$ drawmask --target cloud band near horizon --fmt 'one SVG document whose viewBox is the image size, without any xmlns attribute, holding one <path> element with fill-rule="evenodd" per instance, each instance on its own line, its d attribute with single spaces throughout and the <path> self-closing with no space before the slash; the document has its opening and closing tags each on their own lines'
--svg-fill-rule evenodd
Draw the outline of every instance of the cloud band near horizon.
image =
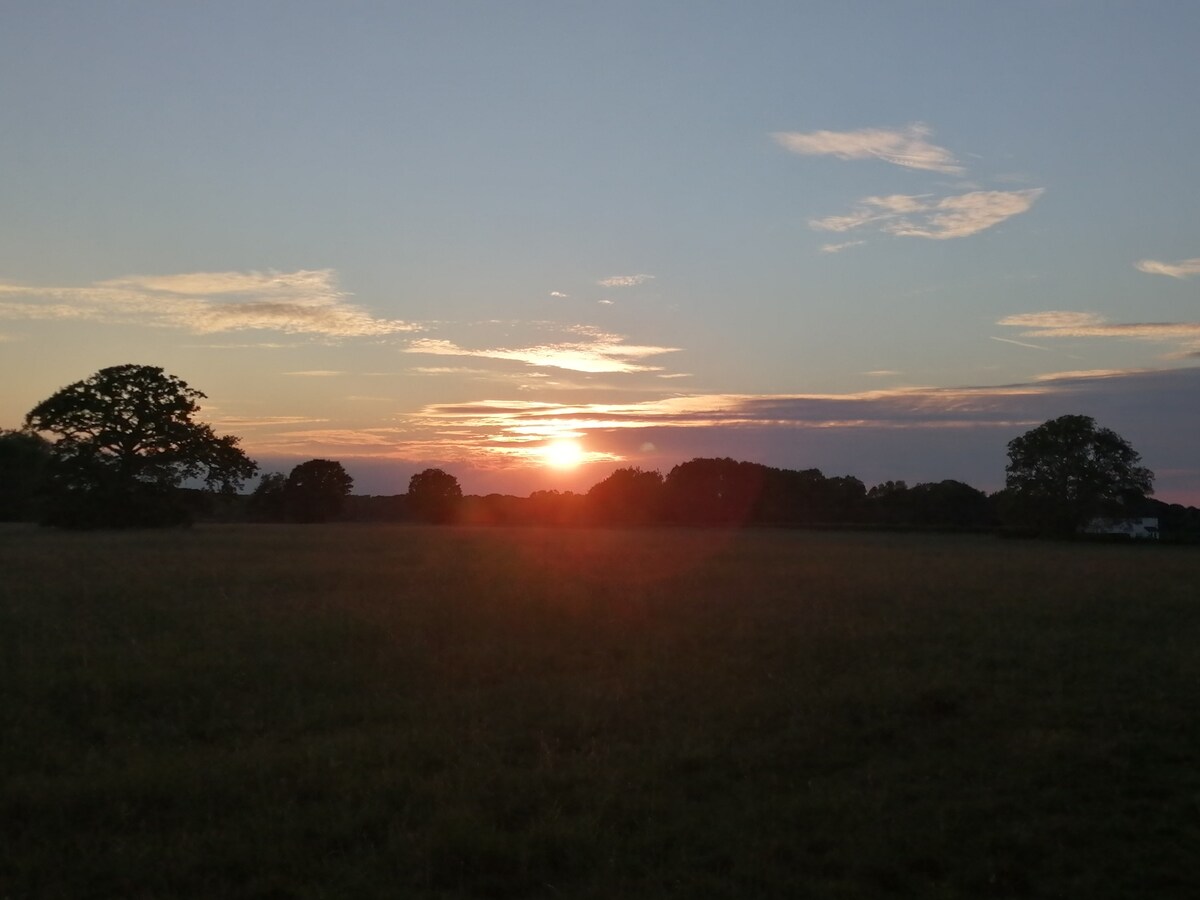
<svg viewBox="0 0 1200 900">
<path fill-rule="evenodd" d="M 1045 421 L 1067 413 L 1089 415 L 1128 438 L 1167 484 L 1190 484 L 1198 472 L 1191 450 L 1200 440 L 1200 419 L 1194 415 L 1194 398 L 1200 390 L 1200 366 L 1158 370 L 1061 372 L 1018 384 L 954 388 L 913 387 L 842 394 L 745 395 L 723 394 L 681 396 L 624 404 L 575 404 L 503 399 L 425 405 L 392 427 L 363 429 L 299 427 L 250 428 L 243 441 L 249 449 L 292 457 L 335 454 L 362 459 L 440 462 L 474 471 L 526 468 L 533 480 L 544 466 L 543 447 L 567 436 L 582 443 L 592 465 L 670 466 L 701 455 L 728 456 L 790 468 L 829 467 L 865 478 L 952 477 L 983 484 L 976 454 L 988 453 L 991 484 L 1003 478 L 1003 450 L 1009 439 Z M 898 442 L 925 457 L 888 456 Z M 822 446 L 830 456 L 811 457 Z"/>
</svg>

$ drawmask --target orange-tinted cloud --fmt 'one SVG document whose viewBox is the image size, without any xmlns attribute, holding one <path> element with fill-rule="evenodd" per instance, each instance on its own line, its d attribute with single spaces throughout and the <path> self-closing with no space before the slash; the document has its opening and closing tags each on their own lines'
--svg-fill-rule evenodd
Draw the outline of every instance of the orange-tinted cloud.
<svg viewBox="0 0 1200 900">
<path fill-rule="evenodd" d="M 820 249 L 821 253 L 829 254 L 838 253 L 856 246 L 863 246 L 867 241 L 859 240 L 853 240 L 839 243 L 830 243 L 822 245 Z"/>
<path fill-rule="evenodd" d="M 1178 279 L 1187 278 L 1200 273 L 1200 258 L 1193 258 L 1171 263 L 1147 259 L 1141 260 L 1134 264 L 1138 270 L 1149 274 L 1159 274 Z"/>
<path fill-rule="evenodd" d="M 930 128 L 922 123 L 913 123 L 903 129 L 871 128 L 845 132 L 822 131 L 810 132 L 780 132 L 772 135 L 778 143 L 791 152 L 803 155 L 831 155 L 844 160 L 876 159 L 902 167 L 951 174 L 962 174 L 963 169 L 949 150 L 931 143 L 927 139 L 932 133 Z"/>
<path fill-rule="evenodd" d="M 597 284 L 607 287 L 630 287 L 639 285 L 655 278 L 655 276 L 647 274 L 636 274 L 634 275 L 615 275 L 606 277 L 598 280 Z"/>
<path fill-rule="evenodd" d="M 221 419 L 219 428 L 241 434 L 247 450 L 257 457 L 293 460 L 324 456 L 341 459 L 358 475 L 355 460 L 380 477 L 388 492 L 401 492 L 410 472 L 432 465 L 445 466 L 464 481 L 464 489 L 512 491 L 519 484 L 525 491 L 546 487 L 545 447 L 556 439 L 575 439 L 587 454 L 570 485 L 585 490 L 619 464 L 663 469 L 698 456 L 726 456 L 794 468 L 818 467 L 828 474 L 853 474 L 870 484 L 884 479 L 933 480 L 956 478 L 990 490 L 1002 486 L 1005 443 L 1032 426 L 1065 413 L 1090 414 L 1131 441 L 1161 478 L 1160 493 L 1194 487 L 1196 474 L 1191 448 L 1200 443 L 1200 421 L 1193 413 L 1200 385 L 1200 366 L 1170 369 L 1059 372 L 1020 384 L 950 388 L 911 387 L 840 394 L 745 395 L 725 394 L 664 397 L 641 402 L 568 404 L 542 400 L 498 399 L 427 405 L 385 427 L 365 428 L 319 423 Z"/>
<path fill-rule="evenodd" d="M 440 435 L 451 429 L 457 436 L 461 452 L 471 455 L 537 460 L 536 449 L 555 439 L 579 439 L 589 453 L 607 453 L 616 461 L 622 458 L 609 447 L 617 433 L 630 431 L 729 428 L 817 429 L 894 428 L 953 428 L 1012 423 L 1005 409 L 1014 399 L 1052 392 L 1053 386 L 1033 384 L 1001 387 L 953 389 L 907 388 L 838 394 L 772 395 L 719 394 L 671 397 L 632 403 L 597 403 L 577 404 L 516 400 L 487 400 L 427 405 L 410 420 Z"/>
<path fill-rule="evenodd" d="M 998 325 L 1028 328 L 1036 330 L 1054 331 L 1088 327 L 1102 323 L 1104 319 L 1099 315 L 1092 313 L 1063 310 L 1051 310 L 1047 311 L 1009 315 L 997 321 Z"/>
<path fill-rule="evenodd" d="M 383 335 L 420 330 L 414 323 L 374 317 L 369 311 L 350 302 L 337 287 L 333 270 L 300 270 L 292 273 L 224 272 L 153 276 L 133 275 L 80 287 L 37 286 L 0 283 L 0 319 L 51 320 L 76 320 L 179 329 L 201 334 L 257 329 L 340 338 Z"/>
<path fill-rule="evenodd" d="M 1029 210 L 1044 191 L 1040 188 L 1011 191 L 976 191 L 929 200 L 929 195 L 896 195 L 863 198 L 855 209 L 848 214 L 812 220 L 809 224 L 816 229 L 842 233 L 874 225 L 879 231 L 896 236 L 942 240 L 967 237 L 988 229 Z M 847 245 L 833 244 L 825 247 L 840 248 Z"/>
<path fill-rule="evenodd" d="M 584 328 L 575 328 L 576 339 L 515 348 L 467 348 L 448 340 L 427 338 L 412 341 L 405 349 L 406 353 L 462 357 L 473 357 L 517 361 L 530 366 L 556 368 L 588 373 L 624 373 L 661 371 L 662 367 L 648 364 L 642 360 L 667 353 L 676 352 L 679 348 L 625 344 L 622 336 Z"/>
<path fill-rule="evenodd" d="M 1185 355 L 1200 349 L 1200 322 L 1130 323 L 1111 323 L 1101 316 L 1092 313 L 1056 310 L 1051 311 L 1011 315 L 998 320 L 998 324 L 1026 329 L 1020 333 L 1028 337 L 1051 338 L 1127 338 L 1159 342 L 1181 344 Z"/>
</svg>

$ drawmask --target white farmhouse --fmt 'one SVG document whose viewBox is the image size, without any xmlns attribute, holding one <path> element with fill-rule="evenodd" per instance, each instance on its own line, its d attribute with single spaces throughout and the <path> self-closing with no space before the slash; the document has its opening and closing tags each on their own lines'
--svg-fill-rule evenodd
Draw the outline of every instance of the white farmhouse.
<svg viewBox="0 0 1200 900">
<path fill-rule="evenodd" d="M 1094 518 L 1083 529 L 1084 533 L 1092 534 L 1124 535 L 1132 539 L 1159 539 L 1159 521 L 1157 517 L 1143 517 L 1139 518 Z"/>
</svg>

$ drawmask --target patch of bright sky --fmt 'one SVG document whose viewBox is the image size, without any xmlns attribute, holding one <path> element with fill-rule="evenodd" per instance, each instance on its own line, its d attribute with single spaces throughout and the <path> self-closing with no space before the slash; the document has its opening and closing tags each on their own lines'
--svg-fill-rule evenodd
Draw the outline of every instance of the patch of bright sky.
<svg viewBox="0 0 1200 900">
<path fill-rule="evenodd" d="M 316 3 L 94 4 L 50 1 L 9 6 L 0 29 L 0 168 L 0 426 L 13 427 L 36 401 L 103 366 L 133 361 L 161 365 L 208 393 L 215 415 L 259 424 L 241 431 L 247 444 L 306 457 L 361 446 L 415 464 L 449 459 L 468 473 L 474 458 L 420 415 L 430 405 L 502 399 L 611 404 L 676 396 L 853 394 L 868 389 L 1030 383 L 1050 372 L 1188 368 L 1200 343 L 1188 329 L 1149 336 L 1117 325 L 1200 321 L 1200 185 L 1195 176 L 1198 5 L 1180 4 L 849 2 L 732 4 L 709 2 L 320 4 Z M 617 442 L 599 430 L 580 439 L 585 449 L 654 468 L 688 459 L 686 440 Z M 1001 319 L 1052 310 L 1092 313 L 1113 328 L 1033 336 Z M 805 457 L 793 423 L 756 446 L 764 462 L 833 468 L 847 456 Z M 1147 463 L 1176 467 L 1170 440 L 1142 424 Z M 981 471 L 973 483 L 995 488 L 1003 473 Z M 320 443 L 309 418 L 342 443 Z M 1200 471 L 1180 480 L 1200 498 Z M 1001 451 L 1020 423 L 992 437 Z"/>
</svg>

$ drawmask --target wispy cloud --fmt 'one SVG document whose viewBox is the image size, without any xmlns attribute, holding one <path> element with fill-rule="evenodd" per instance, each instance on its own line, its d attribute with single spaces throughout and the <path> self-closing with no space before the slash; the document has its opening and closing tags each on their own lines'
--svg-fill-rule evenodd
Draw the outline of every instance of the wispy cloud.
<svg viewBox="0 0 1200 900">
<path fill-rule="evenodd" d="M 286 376 L 311 377 L 330 377 L 339 376 L 346 373 L 336 370 L 303 370 L 284 372 L 282 374 Z"/>
<path fill-rule="evenodd" d="M 885 231 L 898 236 L 911 236 L 938 239 L 960 238 L 975 234 L 999 224 L 1014 216 L 1026 212 L 1043 193 L 1043 189 L 1037 188 L 1017 191 L 977 191 L 944 198 L 915 212 L 921 216 L 915 221 L 902 217 L 884 226 Z"/>
<path fill-rule="evenodd" d="M 812 228 L 842 233 L 873 224 L 880 232 L 903 237 L 920 237 L 938 240 L 968 237 L 990 228 L 1029 210 L 1044 190 L 1036 188 L 1013 191 L 976 191 L 931 200 L 929 195 L 898 195 L 865 197 L 851 213 L 809 221 Z M 829 247 L 840 247 L 845 245 L 825 245 Z"/>
<path fill-rule="evenodd" d="M 1112 323 L 1097 314 L 1055 311 L 1044 313 L 1036 313 L 1010 316 L 999 320 L 998 324 L 1028 328 L 1022 334 L 1026 336 L 1051 338 L 1068 337 L 1121 337 L 1160 341 L 1185 340 L 1200 340 L 1200 322 L 1130 323 Z"/>
<path fill-rule="evenodd" d="M 564 292 L 559 291 L 555 290 L 549 292 L 549 296 L 555 298 L 560 299 L 564 299 L 569 297 L 570 295 Z"/>
<path fill-rule="evenodd" d="M 1095 369 L 1091 370 L 1073 370 L 1042 374 L 1035 377 L 1036 382 L 1050 382 L 1098 378 L 1111 378 L 1142 373 L 1151 370 L 1137 369 Z"/>
<path fill-rule="evenodd" d="M 195 348 L 222 350 L 251 349 L 259 350 L 264 349 L 272 350 L 296 348 L 303 345 L 299 343 L 265 342 L 247 342 L 231 343 L 227 342 L 217 343 L 205 343 L 185 344 L 184 346 Z"/>
<path fill-rule="evenodd" d="M 1030 349 L 1040 350 L 1044 351 L 1049 350 L 1049 348 L 1039 345 L 1032 344 L 1007 338 L 992 336 L 991 339 L 995 341 L 1014 345 Z"/>
<path fill-rule="evenodd" d="M 977 234 L 1028 210 L 1044 191 L 1040 187 L 1009 191 L 976 189 L 947 196 L 897 194 L 865 197 L 848 213 L 812 219 L 809 224 L 815 229 L 843 233 L 870 227 L 883 234 L 941 240 L 966 237 Z M 903 129 L 871 128 L 852 131 L 781 132 L 773 135 L 776 141 L 790 151 L 805 155 L 830 155 L 846 160 L 877 159 L 908 168 L 963 176 L 967 172 L 950 151 L 929 141 L 932 131 L 923 123 L 914 123 Z M 821 248 L 822 253 L 835 253 L 863 243 L 857 240 L 824 244 Z M 967 186 L 960 182 L 959 191 Z"/>
<path fill-rule="evenodd" d="M 550 390 L 630 390 L 609 385 L 598 385 L 587 376 L 584 383 L 578 384 L 553 378 L 548 372 L 531 370 L 527 367 L 520 368 L 472 366 L 415 366 L 405 370 L 411 374 L 435 377 L 450 376 L 513 386 L 519 391 Z"/>
<path fill-rule="evenodd" d="M 870 128 L 853 131 L 778 132 L 772 136 L 782 146 L 792 152 L 803 155 L 831 155 L 844 160 L 876 159 L 907 168 L 959 175 L 965 171 L 950 151 L 928 141 L 933 131 L 923 123 L 914 123 L 902 129 Z"/>
<path fill-rule="evenodd" d="M 867 242 L 863 240 L 853 240 L 839 243 L 830 243 L 822 245 L 820 249 L 821 253 L 829 254 L 838 253 L 856 246 L 864 245 Z"/>
<path fill-rule="evenodd" d="M 655 278 L 655 275 L 643 274 L 636 274 L 634 275 L 615 275 L 606 277 L 598 280 L 596 283 L 602 286 L 613 288 L 637 286 Z"/>
<path fill-rule="evenodd" d="M 410 368 L 406 371 L 416 374 L 425 375 L 488 375 L 493 373 L 489 369 L 460 366 L 420 366 Z"/>
<path fill-rule="evenodd" d="M 240 416 L 220 416 L 217 422 L 222 428 L 239 429 L 272 428 L 280 428 L 294 425 L 324 423 L 328 419 L 297 416 L 270 416 L 262 417 Z"/>
<path fill-rule="evenodd" d="M 365 429 L 343 428 L 327 428 L 286 431 L 252 439 L 256 453 L 272 453 L 288 455 L 304 456 L 323 453 L 336 453 L 364 457 L 404 457 L 405 432 L 397 428 L 377 428 Z M 423 450 L 433 441 L 427 441 Z"/>
<path fill-rule="evenodd" d="M 1051 310 L 1029 313 L 1015 314 L 1001 318 L 996 324 L 1004 326 L 1019 327 L 1050 331 L 1055 330 L 1066 330 L 1092 326 L 1104 322 L 1103 317 L 1093 313 L 1062 310 Z"/>
<path fill-rule="evenodd" d="M 1145 273 L 1163 275 L 1178 279 L 1187 278 L 1200 273 L 1200 258 L 1193 258 L 1171 263 L 1147 259 L 1141 260 L 1134 264 L 1138 270 Z"/>
<path fill-rule="evenodd" d="M 1114 323 L 1095 313 L 1056 310 L 1013 315 L 999 319 L 998 325 L 1023 328 L 1022 336 L 1044 338 L 1122 338 L 1180 344 L 1182 353 L 1176 355 L 1187 357 L 1200 349 L 1200 322 Z"/>
<path fill-rule="evenodd" d="M 575 332 L 583 338 L 516 348 L 466 348 L 452 341 L 430 338 L 413 340 L 404 351 L 410 353 L 463 357 L 477 357 L 517 361 L 530 366 L 559 368 L 588 373 L 620 373 L 660 371 L 662 367 L 646 364 L 644 359 L 679 350 L 672 347 L 633 345 L 625 344 L 623 337 L 594 330 L 576 328 Z"/>
<path fill-rule="evenodd" d="M 153 276 L 133 275 L 80 287 L 40 286 L 0 283 L 0 319 L 51 320 L 74 320 L 180 329 L 202 334 L 256 329 L 331 337 L 377 336 L 419 330 L 417 325 L 399 320 L 378 318 L 362 307 L 349 302 L 348 295 L 338 289 L 333 270 L 302 270 L 290 273 L 264 272 L 222 272 Z"/>
</svg>

